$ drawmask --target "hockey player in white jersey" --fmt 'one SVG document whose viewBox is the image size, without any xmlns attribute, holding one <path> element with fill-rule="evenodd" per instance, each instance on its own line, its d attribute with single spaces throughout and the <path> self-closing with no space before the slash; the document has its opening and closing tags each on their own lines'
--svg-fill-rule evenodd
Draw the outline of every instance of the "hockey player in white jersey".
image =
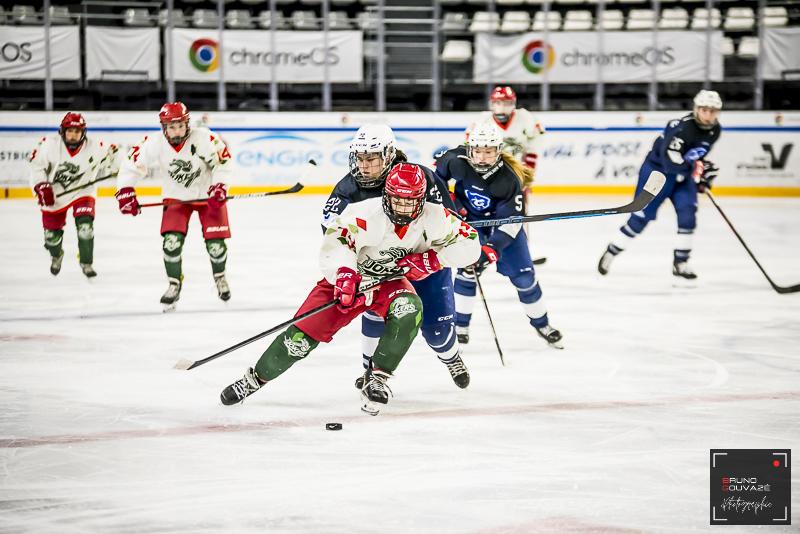
<svg viewBox="0 0 800 534">
<path fill-rule="evenodd" d="M 253 368 L 249 369 L 242 378 L 224 389 L 221 394 L 222 404 L 229 405 L 240 402 L 304 358 L 321 342 L 330 342 L 334 334 L 368 309 L 382 317 L 386 325 L 372 358 L 373 368 L 367 370 L 361 392 L 363 411 L 375 416 L 387 402 L 390 394 L 387 383 L 412 343 L 422 320 L 422 304 L 408 278 L 419 280 L 446 267 L 463 267 L 475 263 L 480 255 L 480 245 L 476 231 L 440 204 L 426 202 L 427 183 L 424 171 L 418 165 L 398 163 L 388 172 L 382 196 L 351 203 L 327 225 L 320 253 L 320 264 L 323 275 L 295 315 L 295 317 L 337 298 L 338 304 L 295 323 L 275 339 Z M 380 279 L 386 280 L 373 289 L 360 293 L 361 284 L 369 284 Z"/>
<path fill-rule="evenodd" d="M 231 155 L 219 136 L 203 127 L 189 128 L 189 111 L 182 102 L 165 103 L 159 114 L 163 135 L 147 137 L 140 143 L 132 147 L 119 172 L 117 197 L 122 214 L 137 215 L 140 211 L 134 187 L 138 180 L 155 175 L 162 177 L 162 195 L 166 203 L 163 211 L 161 229 L 164 263 L 169 283 L 168 289 L 160 299 L 166 310 L 172 309 L 179 298 L 182 285 L 182 250 L 191 214 L 196 211 L 199 217 L 219 298 L 224 301 L 230 300 L 230 289 L 225 276 L 227 253 L 225 240 L 231 236 L 226 205 Z M 174 202 L 207 197 L 206 201 L 191 203 Z"/>
<path fill-rule="evenodd" d="M 64 255 L 62 243 L 68 209 L 72 209 L 78 236 L 79 260 L 82 272 L 88 279 L 97 276 L 93 266 L 94 230 L 96 182 L 112 176 L 116 173 L 119 164 L 117 160 L 117 147 L 86 137 L 86 120 L 80 113 L 69 112 L 62 118 L 58 135 L 49 135 L 42 138 L 30 156 L 31 172 L 30 176 L 31 186 L 41 207 L 45 248 L 49 251 L 51 258 L 50 272 L 55 276 L 60 272 Z"/>
</svg>

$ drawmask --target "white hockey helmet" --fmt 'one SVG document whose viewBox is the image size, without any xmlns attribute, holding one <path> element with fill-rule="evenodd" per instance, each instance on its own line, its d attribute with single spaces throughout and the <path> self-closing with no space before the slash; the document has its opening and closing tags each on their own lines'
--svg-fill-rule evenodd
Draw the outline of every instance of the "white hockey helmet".
<svg viewBox="0 0 800 534">
<path fill-rule="evenodd" d="M 486 120 L 475 125 L 469 133 L 467 141 L 467 154 L 469 163 L 475 170 L 481 174 L 485 174 L 496 166 L 501 156 L 503 141 L 503 136 L 499 129 L 493 120 Z M 496 155 L 492 161 L 477 161 L 473 151 L 477 148 L 496 148 Z"/>
<path fill-rule="evenodd" d="M 368 189 L 378 187 L 382 184 L 394 160 L 396 153 L 395 145 L 396 141 L 394 134 L 390 127 L 384 124 L 367 124 L 358 129 L 350 145 L 349 162 L 350 172 L 361 187 Z M 357 154 L 379 154 L 382 160 L 380 169 L 376 172 L 371 172 L 366 176 L 359 167 Z"/>
<path fill-rule="evenodd" d="M 707 107 L 720 110 L 722 109 L 722 101 L 718 92 L 709 90 L 700 90 L 693 100 L 694 107 Z"/>
</svg>

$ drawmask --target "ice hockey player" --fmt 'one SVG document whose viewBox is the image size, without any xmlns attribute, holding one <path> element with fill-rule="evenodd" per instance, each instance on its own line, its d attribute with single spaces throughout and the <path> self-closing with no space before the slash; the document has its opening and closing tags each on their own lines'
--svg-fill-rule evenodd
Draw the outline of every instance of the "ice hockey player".
<svg viewBox="0 0 800 534">
<path fill-rule="evenodd" d="M 225 275 L 227 249 L 225 240 L 231 236 L 226 205 L 227 191 L 231 156 L 227 147 L 216 134 L 203 127 L 189 128 L 189 110 L 182 102 L 165 103 L 158 114 L 164 136 L 148 136 L 140 143 L 132 147 L 119 172 L 117 198 L 121 213 L 136 216 L 140 211 L 134 187 L 138 180 L 156 175 L 162 179 L 162 195 L 166 203 L 163 211 L 161 227 L 163 255 L 169 285 L 161 300 L 166 310 L 172 310 L 179 298 L 182 287 L 182 250 L 192 212 L 198 212 L 219 298 L 225 302 L 232 296 Z M 208 195 L 208 201 L 192 203 L 169 202 L 202 198 Z"/>
<path fill-rule="evenodd" d="M 667 179 L 665 186 L 643 211 L 632 214 L 621 228 L 615 239 L 609 243 L 598 264 L 598 270 L 603 275 L 607 274 L 613 259 L 629 246 L 634 238 L 642 232 L 648 223 L 656 218 L 657 211 L 665 199 L 669 198 L 677 215 L 678 234 L 673 259 L 673 275 L 690 280 L 698 278 L 688 262 L 692 248 L 692 238 L 696 227 L 697 193 L 711 187 L 711 183 L 718 173 L 718 167 L 706 158 L 720 134 L 721 128 L 718 119 L 723 104 L 717 91 L 702 90 L 694 97 L 694 110 L 682 118 L 670 121 L 653 145 L 640 169 L 636 191 L 638 195 L 652 171 L 656 170 L 664 173 Z"/>
<path fill-rule="evenodd" d="M 474 263 L 481 253 L 476 231 L 441 205 L 425 202 L 427 182 L 423 169 L 413 164 L 399 163 L 389 171 L 381 196 L 351 203 L 338 215 L 333 216 L 326 227 L 320 254 L 320 265 L 324 278 L 318 282 L 295 316 L 338 298 L 337 305 L 297 322 L 277 337 L 255 365 L 242 378 L 224 389 L 221 394 L 222 404 L 229 405 L 240 402 L 304 358 L 321 342 L 330 342 L 334 334 L 366 310 L 371 310 L 387 323 L 372 357 L 372 368 L 367 370 L 361 393 L 363 411 L 375 416 L 387 402 L 391 393 L 387 383 L 416 336 L 422 317 L 422 303 L 407 278 L 421 278 L 446 267 L 461 267 Z M 390 278 L 371 290 L 360 291 L 361 284 L 371 285 L 375 281 Z"/>
<path fill-rule="evenodd" d="M 502 135 L 491 120 L 474 126 L 466 146 L 452 149 L 441 155 L 436 161 L 436 172 L 443 180 L 455 180 L 455 194 L 457 206 L 466 210 L 468 221 L 502 218 L 523 215 L 523 209 L 519 163 L 507 154 L 502 153 Z M 469 342 L 469 325 L 476 295 L 476 276 L 480 276 L 489 265 L 496 262 L 498 272 L 509 278 L 515 287 L 526 314 L 538 334 L 554 348 L 562 348 L 560 332 L 551 326 L 532 262 L 524 229 L 520 222 L 492 228 L 478 228 L 483 249 L 479 261 L 468 269 L 459 269 L 455 281 L 456 327 L 459 340 L 462 344 Z"/>
<path fill-rule="evenodd" d="M 356 133 L 350 145 L 350 171 L 335 187 L 323 210 L 323 226 L 339 214 L 351 203 L 382 196 L 385 177 L 396 163 L 408 161 L 406 155 L 396 147 L 396 140 L 393 132 L 387 125 L 376 124 L 362 126 Z M 451 268 L 444 268 L 417 280 L 413 272 L 408 275 L 412 285 L 423 304 L 423 320 L 420 328 L 423 337 L 442 363 L 446 365 L 455 384 L 461 388 L 466 388 L 470 380 L 468 370 L 461 357 L 455 330 L 455 310 Z M 384 329 L 384 321 L 379 315 L 367 310 L 362 316 L 362 354 L 365 371 L 370 368 L 372 356 Z M 426 202 L 440 204 L 454 211 L 455 207 L 443 182 L 428 168 L 418 165 L 424 173 L 427 184 Z M 362 389 L 364 378 L 360 376 L 356 381 L 356 388 Z"/>
<path fill-rule="evenodd" d="M 96 276 L 93 263 L 96 182 L 113 176 L 118 170 L 117 146 L 111 144 L 107 145 L 86 136 L 87 125 L 84 118 L 80 113 L 69 112 L 62 119 L 58 134 L 49 135 L 42 138 L 30 156 L 31 170 L 31 185 L 41 207 L 45 248 L 49 251 L 51 258 L 50 272 L 57 276 L 61 270 L 64 253 L 62 245 L 67 212 L 71 207 L 77 230 L 80 268 L 88 279 Z"/>
</svg>

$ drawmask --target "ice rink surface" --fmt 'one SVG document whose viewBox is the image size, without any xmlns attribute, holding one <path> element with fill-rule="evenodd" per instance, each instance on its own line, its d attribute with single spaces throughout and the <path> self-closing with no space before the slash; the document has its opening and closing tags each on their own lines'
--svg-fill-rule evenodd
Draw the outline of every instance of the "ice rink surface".
<svg viewBox="0 0 800 534">
<path fill-rule="evenodd" d="M 99 198 L 96 225 L 96 281 L 88 282 L 79 272 L 74 224 L 70 215 L 64 242 L 66 253 L 62 274 L 51 277 L 36 203 L 22 200 L 0 202 L 3 249 L 0 278 L 0 527 L 2 534 L 55 532 L 62 533 L 511 533 L 754 532 L 758 527 L 709 526 L 709 448 L 791 448 L 800 452 L 800 293 L 780 296 L 771 289 L 710 203 L 701 201 L 693 264 L 700 277 L 695 288 L 674 287 L 671 265 L 676 221 L 669 205 L 604 278 L 596 274 L 596 261 L 625 216 L 538 223 L 533 232 L 537 251 L 549 260 L 537 269 L 553 325 L 564 332 L 565 351 L 549 350 L 528 325 L 511 284 L 492 270 L 482 278 L 508 365 L 501 367 L 484 312 L 478 303 L 465 356 L 473 382 L 462 392 L 419 337 L 390 382 L 395 396 L 377 418 L 362 414 L 354 380 L 361 372 L 359 320 L 240 406 L 222 407 L 218 393 L 255 362 L 270 340 L 263 340 L 189 372 L 171 369 L 179 358 L 199 359 L 290 318 L 316 280 L 321 195 L 232 201 L 228 272 L 233 298 L 227 305 L 217 299 L 198 221 L 194 218 L 184 251 L 185 287 L 176 313 L 162 314 L 158 299 L 167 286 L 161 256 L 158 208 L 135 218 L 119 216 L 113 198 Z M 724 198 L 718 199 L 777 284 L 800 283 L 800 199 Z M 535 204 L 537 213 L 622 205 L 628 197 L 542 197 Z M 762 527 L 765 532 L 799 532 L 797 525 Z M 325 422 L 342 422 L 343 431 L 325 431 Z M 795 466 L 794 503 L 800 486 Z"/>
</svg>

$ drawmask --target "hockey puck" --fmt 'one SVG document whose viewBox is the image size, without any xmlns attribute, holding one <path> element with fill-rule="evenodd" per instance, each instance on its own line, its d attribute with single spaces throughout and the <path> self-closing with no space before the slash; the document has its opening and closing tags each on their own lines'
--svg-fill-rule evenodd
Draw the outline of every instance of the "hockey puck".
<svg viewBox="0 0 800 534">
<path fill-rule="evenodd" d="M 328 430 L 332 430 L 337 431 L 335 430 L 340 430 L 343 428 L 341 423 L 326 423 L 325 427 L 327 431 Z"/>
</svg>

